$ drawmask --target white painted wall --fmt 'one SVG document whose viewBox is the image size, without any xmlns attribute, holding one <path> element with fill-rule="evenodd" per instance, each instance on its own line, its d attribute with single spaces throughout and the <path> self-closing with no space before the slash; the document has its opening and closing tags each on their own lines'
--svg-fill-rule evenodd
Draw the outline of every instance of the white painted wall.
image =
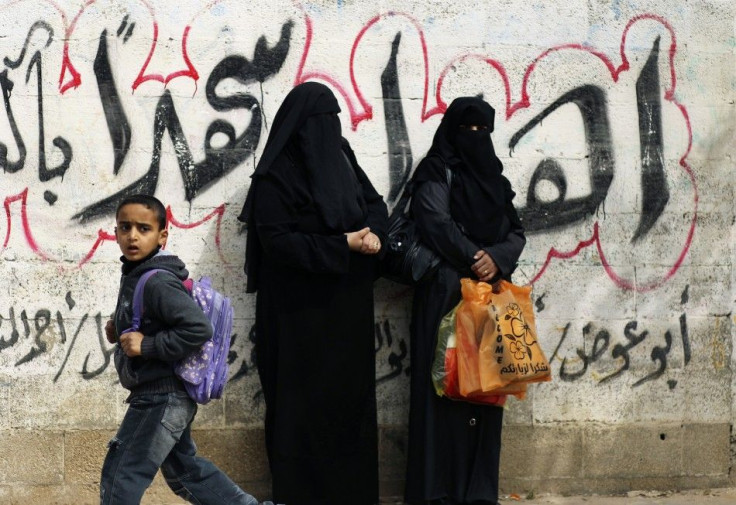
<svg viewBox="0 0 736 505">
<path fill-rule="evenodd" d="M 314 78 L 330 85 L 339 98 L 344 132 L 377 189 L 387 197 L 396 182 L 389 179 L 390 154 L 398 152 L 397 119 L 385 117 L 381 80 L 398 33 L 397 78 L 413 166 L 428 148 L 445 106 L 456 96 L 481 93 L 497 109 L 494 143 L 532 231 L 515 280 L 533 284 L 540 335 L 553 364 L 554 382 L 535 386 L 526 402 L 510 402 L 506 423 L 539 426 L 634 426 L 640 423 L 705 423 L 730 425 L 734 417 L 733 343 L 735 91 L 736 6 L 728 0 L 700 0 L 688 2 L 571 0 L 566 2 L 476 1 L 191 1 L 18 1 L 1 4 L 0 51 L 5 107 L 0 107 L 0 141 L 7 151 L 0 186 L 5 212 L 0 214 L 0 437 L 17 429 L 50 430 L 114 429 L 126 408 L 100 328 L 115 305 L 119 251 L 111 236 L 114 218 L 108 211 L 81 222 L 77 214 L 158 169 L 155 194 L 171 207 L 173 218 L 169 248 L 181 256 L 195 275 L 208 274 L 237 301 L 234 375 L 226 400 L 205 408 L 198 422 L 205 427 L 258 427 L 264 415 L 248 334 L 254 320 L 254 298 L 245 294 L 242 270 L 245 235 L 236 219 L 279 102 L 295 83 Z M 382 280 L 377 285 L 379 416 L 383 425 L 406 424 L 409 290 Z M 207 129 L 217 120 L 258 143 L 254 156 L 229 148 L 226 134 L 213 135 L 212 144 L 231 164 L 203 187 Z M 208 82 L 227 57 L 248 80 L 223 77 L 214 92 L 241 101 L 234 109 L 217 111 L 207 93 Z M 542 202 L 564 201 L 558 207 L 528 206 L 532 176 L 542 160 L 556 161 L 567 192 L 543 179 L 532 193 Z M 182 131 L 173 142 L 170 129 L 160 132 L 160 156 L 155 155 L 156 126 L 165 126 L 161 98 L 169 93 Z M 67 169 L 45 173 L 38 144 L 42 125 L 46 172 L 60 166 L 71 153 Z M 103 43 L 112 74 L 94 67 Z M 196 173 L 187 193 L 182 175 L 192 164 Z M 249 134 L 254 115 L 263 118 L 260 134 Z M 536 123 L 512 149 L 513 135 Z M 555 109 L 537 125 L 535 119 L 550 105 Z M 593 199 L 594 212 L 575 212 Z M 242 105 L 245 93 L 254 99 L 252 110 Z M 609 148 L 609 162 L 595 157 Z M 283 34 L 282 52 L 272 49 Z M 593 172 L 611 184 L 591 179 Z"/>
</svg>

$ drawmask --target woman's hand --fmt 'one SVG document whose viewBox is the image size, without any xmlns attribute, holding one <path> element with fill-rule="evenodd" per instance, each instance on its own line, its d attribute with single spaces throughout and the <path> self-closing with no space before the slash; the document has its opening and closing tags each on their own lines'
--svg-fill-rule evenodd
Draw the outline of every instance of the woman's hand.
<svg viewBox="0 0 736 505">
<path fill-rule="evenodd" d="M 381 248 L 381 244 L 380 240 L 377 235 L 370 232 L 364 236 L 362 240 L 362 246 L 359 252 L 363 254 L 370 255 L 377 254 Z"/>
<path fill-rule="evenodd" d="M 347 239 L 348 245 L 350 250 L 356 252 L 362 252 L 361 250 L 363 246 L 364 239 L 370 232 L 370 227 L 366 227 L 358 231 L 345 233 Z"/>
<path fill-rule="evenodd" d="M 498 274 L 499 270 L 493 259 L 489 254 L 482 250 L 479 250 L 474 256 L 475 262 L 471 268 L 480 281 L 488 282 Z"/>
</svg>

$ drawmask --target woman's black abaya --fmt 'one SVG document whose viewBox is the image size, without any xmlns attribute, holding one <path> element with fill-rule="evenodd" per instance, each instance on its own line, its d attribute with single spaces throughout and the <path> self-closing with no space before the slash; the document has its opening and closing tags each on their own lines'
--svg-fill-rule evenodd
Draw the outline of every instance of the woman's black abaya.
<svg viewBox="0 0 736 505">
<path fill-rule="evenodd" d="M 500 277 L 509 278 L 525 245 L 523 229 L 512 203 L 514 194 L 507 179 L 501 175 L 501 166 L 493 151 L 489 136 L 493 126 L 493 113 L 489 105 L 477 98 L 462 98 L 453 102 L 446 112 L 427 157 L 420 163 L 415 177 L 416 185 L 412 200 L 412 211 L 422 240 L 442 257 L 443 261 L 435 276 L 416 287 L 413 303 L 411 329 L 411 389 L 407 475 L 405 500 L 409 505 L 444 504 L 496 504 L 498 496 L 498 476 L 503 408 L 497 406 L 479 405 L 437 397 L 431 382 L 431 365 L 434 357 L 439 321 L 461 300 L 460 277 L 474 277 L 471 268 L 475 255 L 481 248 L 490 254 L 498 268 Z M 480 125 L 486 129 L 464 131 L 461 126 Z M 452 170 L 451 185 L 447 181 L 445 166 Z"/>
<path fill-rule="evenodd" d="M 243 216 L 249 224 L 248 253 L 249 292 L 257 289 L 256 314 L 256 349 L 258 369 L 266 404 L 266 443 L 272 477 L 274 502 L 292 505 L 372 505 L 378 502 L 377 441 L 374 341 L 373 283 L 377 275 L 378 256 L 350 252 L 344 232 L 356 231 L 366 226 L 383 240 L 386 226 L 386 206 L 359 166 L 346 140 L 342 142 L 331 117 L 317 117 L 317 123 L 309 121 L 316 115 L 325 115 L 325 106 L 316 112 L 302 101 L 329 100 L 326 114 L 334 115 L 337 104 L 328 88 L 309 82 L 307 97 L 298 86 L 284 102 L 292 112 L 298 102 L 301 118 L 288 117 L 289 110 L 276 119 L 264 154 L 269 166 L 257 168 Z M 336 183 L 350 186 L 330 197 Z M 337 145 L 320 144 L 320 134 Z M 350 170 L 335 179 L 329 173 Z M 314 150 L 305 144 L 305 131 Z M 268 150 L 276 144 L 278 154 Z"/>
</svg>

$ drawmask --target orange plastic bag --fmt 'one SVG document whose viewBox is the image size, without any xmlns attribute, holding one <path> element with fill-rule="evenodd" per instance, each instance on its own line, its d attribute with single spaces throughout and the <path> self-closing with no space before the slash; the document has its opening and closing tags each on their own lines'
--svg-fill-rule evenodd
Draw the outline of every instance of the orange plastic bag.
<svg viewBox="0 0 736 505">
<path fill-rule="evenodd" d="M 512 384 L 505 388 L 501 388 L 491 393 L 478 392 L 467 395 L 462 395 L 459 386 L 458 368 L 456 342 L 456 310 L 463 304 L 462 300 L 459 305 L 451 310 L 442 320 L 439 327 L 435 357 L 432 368 L 432 378 L 436 393 L 441 396 L 473 403 L 487 404 L 500 406 L 504 405 L 507 395 L 515 395 L 519 400 L 525 397 L 526 385 L 522 383 Z"/>
<path fill-rule="evenodd" d="M 549 364 L 538 342 L 531 298 L 531 288 L 516 286 L 506 281 L 499 281 L 494 287 L 484 282 L 461 279 L 463 302 L 456 310 L 458 369 L 460 392 L 465 396 L 476 394 L 494 392 L 511 384 L 547 381 L 551 379 Z"/>
</svg>

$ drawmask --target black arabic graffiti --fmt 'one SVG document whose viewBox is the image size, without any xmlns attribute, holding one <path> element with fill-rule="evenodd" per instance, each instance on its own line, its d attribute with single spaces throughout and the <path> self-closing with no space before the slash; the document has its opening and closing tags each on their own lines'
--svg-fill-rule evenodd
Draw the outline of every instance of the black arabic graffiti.
<svg viewBox="0 0 736 505">
<path fill-rule="evenodd" d="M 22 345 L 27 340 L 32 339 L 31 349 L 14 363 L 17 368 L 40 357 L 49 351 L 49 343 L 58 337 L 58 344 L 67 344 L 68 339 L 67 324 L 63 314 L 58 309 L 53 318 L 51 310 L 45 309 L 38 310 L 33 317 L 29 317 L 26 310 L 21 311 L 19 318 L 16 317 L 15 307 L 10 307 L 8 317 L 0 315 L 0 332 L 10 331 L 8 337 L 0 333 L 0 352 L 18 345 Z M 101 364 L 94 370 L 88 370 L 93 353 L 89 351 L 85 357 L 80 374 L 86 380 L 96 377 L 105 371 L 109 365 L 114 348 L 110 348 L 104 335 L 102 314 L 98 313 L 94 317 L 98 343 L 102 360 Z M 54 377 L 53 382 L 57 381 L 65 369 L 70 356 L 74 350 L 81 332 L 86 326 L 90 314 L 83 314 L 77 325 L 71 340 L 68 344 L 63 362 Z M 66 302 L 70 312 L 76 305 L 69 291 L 66 296 Z M 19 331 L 18 318 L 20 320 L 21 328 Z M 10 323 L 9 329 L 4 323 Z"/>
<path fill-rule="evenodd" d="M 387 319 L 381 323 L 375 323 L 375 331 L 376 347 L 375 351 L 377 355 L 385 347 L 390 350 L 387 358 L 387 362 L 391 371 L 376 378 L 376 382 L 379 384 L 392 380 L 400 376 L 403 371 L 407 376 L 410 372 L 409 366 L 404 367 L 404 361 L 408 355 L 408 347 L 404 338 L 396 340 L 392 335 L 390 324 Z M 394 348 L 394 343 L 398 344 L 398 354 Z"/>
<path fill-rule="evenodd" d="M 585 345 L 576 349 L 577 360 L 583 364 L 576 372 L 569 369 L 568 357 L 563 357 L 559 370 L 559 376 L 561 380 L 569 382 L 577 380 L 586 375 L 589 367 L 600 359 L 608 351 L 611 341 L 611 334 L 607 329 L 603 328 L 596 332 L 593 341 L 592 348 L 586 353 Z M 611 357 L 619 363 L 619 367 L 598 380 L 599 385 L 605 383 L 619 376 L 630 368 L 630 352 L 650 337 L 648 330 L 644 330 L 637 334 L 638 322 L 634 320 L 627 323 L 624 329 L 625 344 L 616 343 L 611 350 Z M 649 354 L 652 362 L 657 364 L 657 369 L 635 382 L 631 387 L 637 387 L 647 382 L 655 380 L 663 376 L 667 368 L 667 358 L 672 348 L 673 336 L 671 330 L 666 330 L 664 334 L 664 346 L 659 345 L 654 347 Z M 691 351 L 686 313 L 681 313 L 678 323 L 683 351 L 683 361 L 685 366 L 689 363 L 691 356 Z M 562 335 L 555 350 L 550 359 L 552 363 L 569 334 L 571 323 L 568 323 L 563 330 Z M 587 341 L 594 332 L 594 325 L 591 321 L 583 327 L 582 332 L 583 343 Z M 684 290 L 681 298 L 683 305 L 687 302 L 688 285 Z M 671 390 L 678 383 L 674 380 L 669 380 L 668 384 Z"/>
<path fill-rule="evenodd" d="M 588 196 L 566 199 L 567 183 L 564 172 L 558 161 L 548 158 L 541 161 L 533 173 L 527 193 L 527 206 L 518 210 L 527 232 L 531 233 L 565 226 L 581 220 L 594 213 L 605 200 L 613 178 L 615 167 L 605 91 L 597 86 L 585 85 L 567 92 L 513 135 L 508 146 L 512 152 L 521 139 L 558 108 L 569 103 L 575 104 L 580 112 L 584 127 L 584 132 L 589 152 L 587 156 L 590 176 L 591 192 Z M 640 144 L 642 198 L 643 202 L 638 226 L 631 240 L 636 241 L 645 236 L 660 217 L 669 199 L 669 192 L 664 171 L 660 89 L 658 69 L 659 36 L 655 41 L 647 61 L 637 80 L 636 89 Z M 538 200 L 537 187 L 542 180 L 551 183 L 557 190 L 557 198 L 551 202 Z"/>
<path fill-rule="evenodd" d="M 258 100 L 250 94 L 238 93 L 225 97 L 217 95 L 216 90 L 219 83 L 226 79 L 233 79 L 243 84 L 258 82 L 262 83 L 277 73 L 285 61 L 289 48 L 293 23 L 289 21 L 282 26 L 280 41 L 272 48 L 268 48 L 265 37 L 258 38 L 252 62 L 241 56 L 230 56 L 221 61 L 210 74 L 206 86 L 206 95 L 209 103 L 217 112 L 243 109 L 251 111 L 250 123 L 242 134 L 237 136 L 234 126 L 225 120 L 217 119 L 210 124 L 205 135 L 205 159 L 198 163 L 194 163 L 171 93 L 167 89 L 158 101 L 154 123 L 154 143 L 151 163 L 145 175 L 117 193 L 85 208 L 73 217 L 83 222 L 114 212 L 118 202 L 127 196 L 138 193 L 154 194 L 158 181 L 163 133 L 168 130 L 175 151 L 181 175 L 184 182 L 186 200 L 191 202 L 200 191 L 232 170 L 253 154 L 261 135 L 262 117 Z M 106 39 L 103 31 L 96 61 L 95 70 L 98 81 L 104 83 L 100 88 L 100 94 L 107 118 L 112 118 L 115 124 L 118 109 L 122 108 L 115 91 L 116 87 L 107 60 Z M 125 142 L 125 129 L 115 125 L 110 134 L 117 143 Z M 212 138 L 219 134 L 226 136 L 227 142 L 221 147 L 213 147 Z"/>
<path fill-rule="evenodd" d="M 566 199 L 567 183 L 563 169 L 557 161 L 549 158 L 542 160 L 533 173 L 527 194 L 527 206 L 518 210 L 527 232 L 532 232 L 550 228 L 564 226 L 578 221 L 593 213 L 604 200 L 613 178 L 614 167 L 613 152 L 606 104 L 605 91 L 596 86 L 586 85 L 572 90 L 566 93 L 512 136 L 509 145 L 511 152 L 523 137 L 553 112 L 565 104 L 572 103 L 576 105 L 582 117 L 585 135 L 590 152 L 588 159 L 592 190 L 590 196 Z M 538 200 L 536 187 L 543 181 L 547 181 L 557 188 L 558 198 L 550 202 Z"/>
<path fill-rule="evenodd" d="M 410 142 L 404 115 L 399 86 L 397 66 L 397 56 L 402 34 L 399 32 L 392 43 L 391 55 L 384 70 L 381 75 L 382 98 L 384 107 L 385 127 L 389 144 L 388 154 L 390 190 L 386 203 L 390 206 L 396 202 L 410 174 L 413 161 Z"/>
<path fill-rule="evenodd" d="M 588 152 L 587 156 L 592 192 L 585 197 L 567 198 L 568 183 L 562 166 L 558 160 L 546 158 L 535 168 L 529 183 L 526 206 L 518 210 L 526 230 L 531 233 L 568 226 L 595 213 L 607 196 L 615 171 L 615 160 L 608 115 L 608 107 L 605 90 L 595 85 L 583 85 L 565 93 L 531 120 L 510 138 L 509 147 L 511 153 L 522 139 L 552 113 L 564 105 L 574 104 L 581 115 Z M 640 220 L 631 240 L 636 242 L 648 233 L 661 216 L 669 199 L 669 192 L 664 169 L 660 88 L 658 71 L 659 43 L 658 37 L 654 43 L 648 59 L 637 80 L 636 90 L 640 143 L 642 202 Z M 399 33 L 393 41 L 391 55 L 381 77 L 386 132 L 388 140 L 388 171 L 391 184 L 387 200 L 389 204 L 394 203 L 407 181 L 411 169 L 412 154 L 401 102 L 396 60 L 401 38 Z M 542 201 L 536 188 L 545 180 L 557 189 L 557 197 L 551 201 Z"/>
<path fill-rule="evenodd" d="M 234 382 L 245 377 L 250 373 L 251 369 L 255 368 L 255 352 L 252 347 L 249 361 L 245 359 L 242 360 L 238 369 L 234 374 L 232 374 L 228 382 Z M 233 365 L 238 359 L 238 353 L 236 350 L 236 343 L 238 336 L 237 332 L 231 335 L 230 349 L 228 356 L 228 365 Z M 252 327 L 248 338 L 254 337 L 254 327 Z"/>
<path fill-rule="evenodd" d="M 31 74 L 35 69 L 36 75 L 38 128 L 38 150 L 39 154 L 38 169 L 38 174 L 40 182 L 47 182 L 56 177 L 63 177 L 71 164 L 73 154 L 71 146 L 67 140 L 60 136 L 56 136 L 52 142 L 62 153 L 63 159 L 59 166 L 52 168 L 47 167 L 43 97 L 42 54 L 40 50 L 35 50 L 30 58 L 25 78 L 27 84 L 30 80 Z M 3 170 L 10 173 L 18 172 L 24 167 L 27 153 L 25 143 L 17 126 L 16 119 L 11 106 L 11 97 L 14 83 L 8 76 L 7 67 L 0 75 L 0 81 L 5 109 L 19 154 L 19 159 L 14 162 L 8 160 L 8 146 L 0 141 L 0 164 Z M 46 30 L 47 38 L 43 48 L 48 48 L 53 39 L 53 29 L 46 23 L 42 21 L 37 21 L 30 28 L 23 47 L 17 59 L 13 60 L 7 57 L 2 60 L 9 69 L 17 69 L 22 65 L 26 58 L 33 34 L 38 30 Z"/>
<path fill-rule="evenodd" d="M 117 175 L 129 151 L 131 142 L 131 129 L 116 86 L 109 60 L 107 48 L 107 30 L 101 34 L 94 63 L 94 71 L 97 82 L 103 110 L 112 142 L 114 157 L 113 173 Z M 118 32 L 118 37 L 122 33 L 123 25 L 128 22 L 126 16 Z"/>
<path fill-rule="evenodd" d="M 658 65 L 660 37 L 657 37 L 647 61 L 641 72 L 636 84 L 640 139 L 640 157 L 642 165 L 641 184 L 643 189 L 642 210 L 640 221 L 632 241 L 636 241 L 645 235 L 650 230 L 664 210 L 669 200 L 669 191 L 664 169 L 664 161 L 662 131 L 660 88 Z"/>
</svg>

